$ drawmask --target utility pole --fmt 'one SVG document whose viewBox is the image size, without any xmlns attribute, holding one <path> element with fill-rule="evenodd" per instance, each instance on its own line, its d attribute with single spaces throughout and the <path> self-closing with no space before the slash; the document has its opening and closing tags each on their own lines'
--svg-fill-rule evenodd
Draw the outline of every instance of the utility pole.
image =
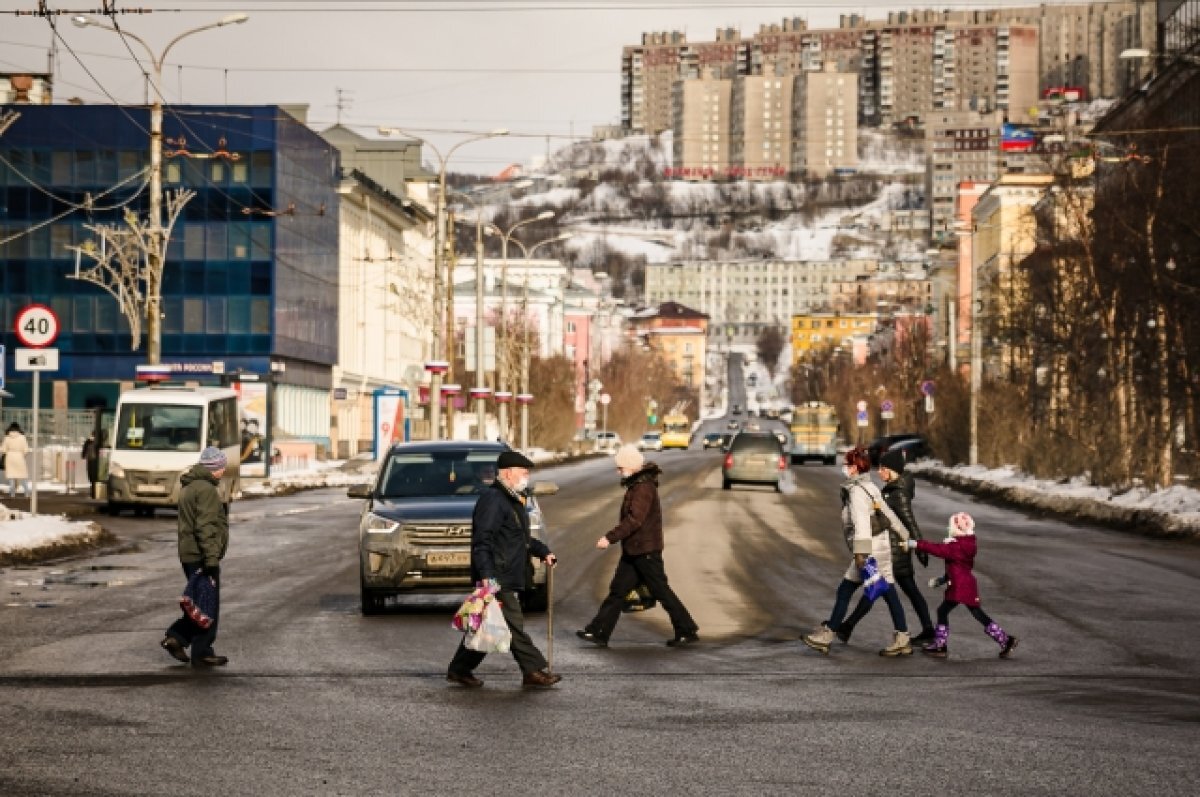
<svg viewBox="0 0 1200 797">
<path fill-rule="evenodd" d="M 73 16 L 72 23 L 81 28 L 94 27 L 118 34 L 125 39 L 137 42 L 146 52 L 150 60 L 153 95 L 151 106 L 149 201 L 148 224 L 143 228 L 135 227 L 135 232 L 145 258 L 144 294 L 143 299 L 147 342 L 146 355 L 147 363 L 152 365 L 161 363 L 161 330 L 162 326 L 161 297 L 162 279 L 169 229 L 162 226 L 162 158 L 163 112 L 162 69 L 166 58 L 171 49 L 184 38 L 207 30 L 247 22 L 248 15 L 240 13 L 229 15 L 216 22 L 188 30 L 174 37 L 158 55 L 143 39 L 134 34 L 99 22 L 85 15 Z M 172 226 L 184 204 L 195 194 L 190 191 L 179 191 L 168 202 L 178 206 L 173 208 Z M 97 282 L 87 277 L 80 277 L 90 281 Z"/>
</svg>

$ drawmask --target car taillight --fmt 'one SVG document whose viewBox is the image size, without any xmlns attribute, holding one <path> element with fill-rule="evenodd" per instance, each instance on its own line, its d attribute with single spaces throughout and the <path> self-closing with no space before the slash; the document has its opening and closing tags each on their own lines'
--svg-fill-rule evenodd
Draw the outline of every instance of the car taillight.
<svg viewBox="0 0 1200 797">
<path fill-rule="evenodd" d="M 727 469 L 732 468 L 734 463 L 733 455 L 732 453 L 728 453 L 725 458 L 724 463 L 724 467 Z"/>
<path fill-rule="evenodd" d="M 780 471 L 786 470 L 788 466 L 787 462 L 787 458 L 782 455 L 779 458 L 779 462 L 778 466 Z"/>
</svg>

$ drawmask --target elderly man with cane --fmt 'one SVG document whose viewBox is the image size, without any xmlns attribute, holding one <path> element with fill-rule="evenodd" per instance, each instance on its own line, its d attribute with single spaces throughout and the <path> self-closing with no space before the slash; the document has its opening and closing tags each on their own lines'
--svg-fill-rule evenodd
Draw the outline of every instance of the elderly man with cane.
<svg viewBox="0 0 1200 797">
<path fill-rule="evenodd" d="M 551 570 L 558 561 L 546 544 L 531 535 L 525 495 L 533 462 L 516 451 L 504 451 L 497 460 L 498 479 L 483 490 L 475 506 L 472 522 L 471 567 L 473 580 L 479 585 L 491 588 L 500 602 L 505 620 L 511 632 L 511 651 L 523 674 L 522 686 L 549 687 L 561 682 L 561 676 L 550 671 L 548 663 L 524 629 L 524 619 L 517 593 L 526 588 L 529 555 L 541 558 Z M 487 654 L 469 648 L 461 641 L 447 671 L 447 681 L 471 688 L 483 687 L 483 681 L 473 674 Z"/>
</svg>

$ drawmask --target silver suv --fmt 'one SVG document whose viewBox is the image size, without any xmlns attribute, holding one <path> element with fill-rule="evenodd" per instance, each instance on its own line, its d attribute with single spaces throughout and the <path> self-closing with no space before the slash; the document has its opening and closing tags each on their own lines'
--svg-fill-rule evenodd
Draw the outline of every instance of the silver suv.
<svg viewBox="0 0 1200 797">
<path fill-rule="evenodd" d="M 379 614 L 389 596 L 422 592 L 465 593 L 471 590 L 470 558 L 472 514 L 481 490 L 488 489 L 496 477 L 495 461 L 506 445 L 483 441 L 438 441 L 394 445 L 387 453 L 374 484 L 355 485 L 348 490 L 349 497 L 366 499 L 359 525 L 360 592 L 362 614 Z M 547 603 L 545 566 L 541 560 L 531 557 L 532 587 L 521 596 L 527 611 L 544 611 Z M 546 528 L 536 496 L 553 494 L 559 489 L 553 483 L 534 482 L 528 506 L 533 537 L 546 541 Z"/>
</svg>

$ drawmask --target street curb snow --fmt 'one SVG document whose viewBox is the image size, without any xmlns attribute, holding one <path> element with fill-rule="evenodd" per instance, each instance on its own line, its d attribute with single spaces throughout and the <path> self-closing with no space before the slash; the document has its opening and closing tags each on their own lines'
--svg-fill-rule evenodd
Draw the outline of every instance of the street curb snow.
<svg viewBox="0 0 1200 797">
<path fill-rule="evenodd" d="M 980 478 L 959 473 L 945 467 L 916 463 L 908 469 L 914 476 L 1010 507 L 1040 511 L 1064 520 L 1089 521 L 1118 531 L 1163 539 L 1182 539 L 1200 541 L 1200 521 L 1170 513 L 1144 508 L 1125 507 L 1097 499 L 1050 494 L 1033 487 L 997 484 Z"/>
<path fill-rule="evenodd" d="M 95 522 L 89 522 L 87 530 L 56 539 L 43 545 L 0 552 L 0 567 L 7 567 L 25 565 L 45 564 L 57 559 L 95 550 L 105 545 L 117 542 L 117 538 Z"/>
</svg>

